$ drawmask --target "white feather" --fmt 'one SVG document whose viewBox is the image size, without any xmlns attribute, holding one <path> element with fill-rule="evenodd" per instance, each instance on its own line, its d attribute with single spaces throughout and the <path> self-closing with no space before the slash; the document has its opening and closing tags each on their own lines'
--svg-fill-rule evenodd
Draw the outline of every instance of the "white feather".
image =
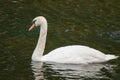
<svg viewBox="0 0 120 80">
<path fill-rule="evenodd" d="M 46 55 L 42 56 L 44 51 L 46 41 L 47 29 L 47 23 L 46 19 L 42 16 L 41 16 L 34 18 L 33 21 L 36 27 L 37 26 L 41 26 L 41 29 L 37 45 L 33 53 L 32 58 L 33 61 L 49 61 L 61 63 L 90 63 L 103 62 L 113 59 L 117 58 L 117 56 L 113 55 L 107 55 L 97 50 L 86 46 L 78 45 L 67 46 L 58 48 L 52 51 Z M 35 26 L 33 25 L 31 29 L 30 27 L 30 30 Z"/>
</svg>

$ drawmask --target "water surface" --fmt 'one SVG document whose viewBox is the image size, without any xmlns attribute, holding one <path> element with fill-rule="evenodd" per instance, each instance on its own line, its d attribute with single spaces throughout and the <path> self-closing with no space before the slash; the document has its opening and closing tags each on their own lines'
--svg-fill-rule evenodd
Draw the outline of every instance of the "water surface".
<svg viewBox="0 0 120 80">
<path fill-rule="evenodd" d="M 80 0 L 76 1 L 72 0 L 59 0 L 61 1 L 55 0 L 16 0 L 1 0 L 0 3 L 0 80 L 35 80 L 36 77 L 41 77 L 45 80 L 79 80 L 120 80 L 120 59 L 113 60 L 106 63 L 94 64 L 83 65 L 81 64 L 66 64 L 48 63 L 34 62 L 34 65 L 31 63 L 31 56 L 36 44 L 39 32 L 39 27 L 29 32 L 28 29 L 31 24 L 31 20 L 35 17 L 40 15 L 45 16 L 48 21 L 48 25 L 49 27 L 48 31 L 47 42 L 45 52 L 44 54 L 46 54 L 52 50 L 58 47 L 69 45 L 77 44 L 78 45 L 84 45 L 92 47 L 101 51 L 107 54 L 112 54 L 120 56 L 120 14 L 119 16 L 120 10 L 120 1 L 108 0 L 110 1 L 100 0 L 95 1 L 93 0 Z"/>
</svg>

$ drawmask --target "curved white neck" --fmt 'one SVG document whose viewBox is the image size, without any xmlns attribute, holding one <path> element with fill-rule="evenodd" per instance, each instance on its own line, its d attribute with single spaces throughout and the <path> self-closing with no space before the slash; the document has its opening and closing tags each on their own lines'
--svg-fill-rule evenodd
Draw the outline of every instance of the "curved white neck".
<svg viewBox="0 0 120 80">
<path fill-rule="evenodd" d="M 44 21 L 41 25 L 41 27 L 38 41 L 35 49 L 34 50 L 32 57 L 32 60 L 35 61 L 41 61 L 41 58 L 43 54 L 45 47 L 46 40 L 47 32 L 47 21 Z"/>
</svg>

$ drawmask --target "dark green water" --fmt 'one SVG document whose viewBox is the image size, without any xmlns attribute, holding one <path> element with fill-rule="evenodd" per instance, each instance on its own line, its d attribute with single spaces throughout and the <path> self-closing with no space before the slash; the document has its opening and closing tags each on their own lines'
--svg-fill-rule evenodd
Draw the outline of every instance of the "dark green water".
<svg viewBox="0 0 120 80">
<path fill-rule="evenodd" d="M 45 52 L 44 54 L 46 54 L 50 51 L 58 47 L 63 46 L 69 45 L 76 44 L 86 45 L 92 47 L 101 51 L 107 54 L 112 54 L 120 56 L 120 1 L 114 0 L 76 0 L 78 1 L 72 0 L 15 0 L 0 0 L 0 80 L 36 80 L 50 80 L 120 80 L 120 58 L 105 63 L 97 64 L 80 65 L 78 64 L 63 64 L 43 63 L 37 62 L 33 63 L 36 65 L 31 64 L 31 56 L 36 44 L 38 36 L 39 30 L 38 28 L 34 29 L 34 30 L 29 32 L 28 29 L 31 24 L 31 20 L 35 17 L 41 15 L 46 17 L 48 21 L 49 30 L 48 31 L 47 42 Z"/>
</svg>

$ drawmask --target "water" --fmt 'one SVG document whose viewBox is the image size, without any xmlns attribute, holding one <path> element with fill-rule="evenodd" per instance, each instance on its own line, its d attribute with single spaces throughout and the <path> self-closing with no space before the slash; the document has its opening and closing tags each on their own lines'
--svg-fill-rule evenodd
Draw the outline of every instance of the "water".
<svg viewBox="0 0 120 80">
<path fill-rule="evenodd" d="M 109 0 L 110 1 L 100 0 L 96 1 L 90 0 L 79 0 L 75 2 L 74 0 L 59 0 L 61 1 L 55 0 L 19 0 L 1 0 L 0 3 L 0 80 L 56 80 L 120 80 L 120 58 L 105 63 L 95 64 L 63 64 L 51 63 L 31 62 L 31 56 L 37 41 L 38 37 L 39 29 L 37 28 L 32 31 L 29 32 L 28 29 L 31 24 L 31 20 L 35 17 L 39 15 L 45 16 L 47 18 L 49 27 L 45 52 L 44 54 L 46 54 L 50 51 L 58 47 L 63 46 L 69 45 L 76 44 L 86 45 L 92 47 L 101 51 L 107 54 L 112 54 L 120 56 L 120 22 L 119 16 L 120 18 L 119 12 L 120 14 L 120 3 L 119 1 Z"/>
<path fill-rule="evenodd" d="M 46 79 L 47 80 L 47 79 L 50 80 L 55 80 L 53 79 L 58 80 L 80 80 L 78 79 L 83 80 L 111 80 L 111 78 L 107 76 L 111 76 L 112 72 L 113 74 L 114 72 L 113 68 L 117 66 L 113 65 L 107 64 L 63 64 L 53 63 L 49 63 L 45 64 L 47 63 L 36 62 L 32 62 L 32 68 L 35 79 L 36 80 Z M 109 75 L 106 75 L 107 74 Z"/>
</svg>

